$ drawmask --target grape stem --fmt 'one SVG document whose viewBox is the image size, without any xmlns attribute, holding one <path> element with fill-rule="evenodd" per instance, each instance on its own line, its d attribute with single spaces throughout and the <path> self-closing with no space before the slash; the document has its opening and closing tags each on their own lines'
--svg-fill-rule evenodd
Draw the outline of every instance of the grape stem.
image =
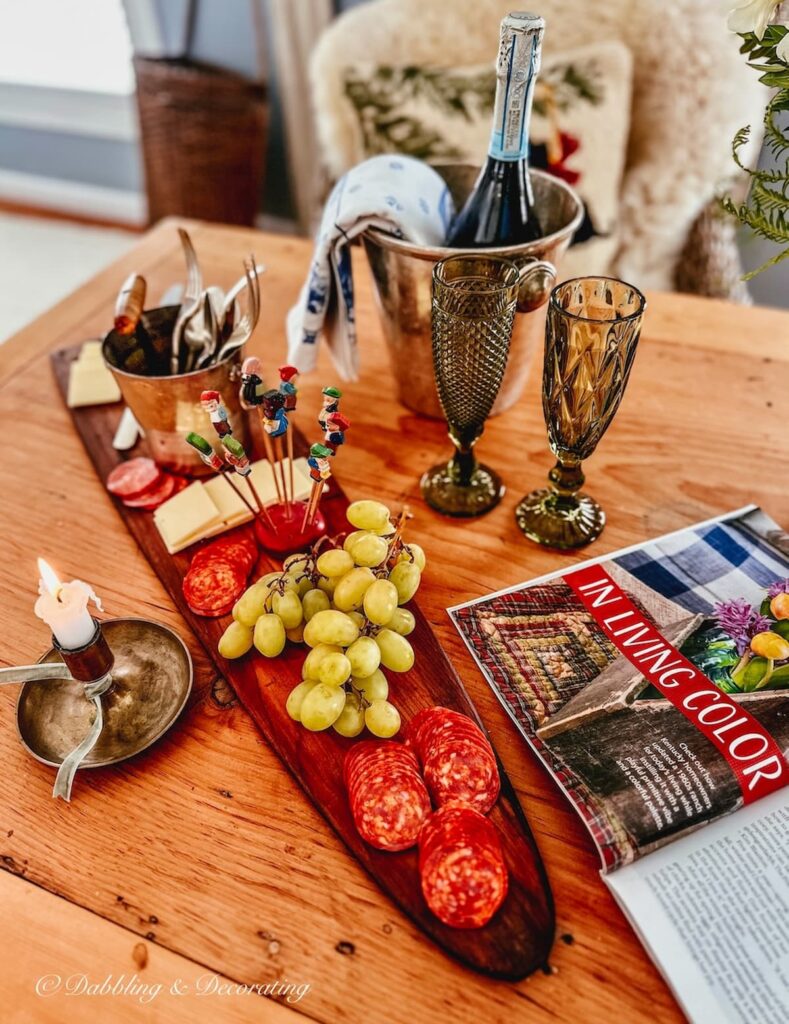
<svg viewBox="0 0 789 1024">
<path fill-rule="evenodd" d="M 362 710 L 363 708 L 369 707 L 371 702 L 367 701 L 363 694 L 363 692 L 355 687 L 353 685 L 350 681 L 345 685 L 350 685 L 351 692 L 356 696 L 358 710 Z"/>
<path fill-rule="evenodd" d="M 408 507 L 404 506 L 399 515 L 396 521 L 396 528 L 390 543 L 390 547 L 389 560 L 399 553 L 399 549 L 402 545 L 402 534 L 406 524 L 409 519 L 414 518 Z"/>
</svg>

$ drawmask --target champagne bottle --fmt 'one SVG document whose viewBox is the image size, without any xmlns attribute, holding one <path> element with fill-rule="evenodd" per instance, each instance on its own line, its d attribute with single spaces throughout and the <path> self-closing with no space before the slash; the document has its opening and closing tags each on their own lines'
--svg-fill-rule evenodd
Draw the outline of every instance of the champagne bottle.
<svg viewBox="0 0 789 1024">
<path fill-rule="evenodd" d="M 468 199 L 450 227 L 446 245 L 461 248 L 515 245 L 530 242 L 542 235 L 541 226 L 535 209 L 528 164 L 529 126 L 534 89 L 540 64 L 544 20 L 539 16 L 524 12 L 513 12 L 501 21 L 500 45 L 497 63 L 497 84 L 492 133 L 487 160 Z"/>
</svg>

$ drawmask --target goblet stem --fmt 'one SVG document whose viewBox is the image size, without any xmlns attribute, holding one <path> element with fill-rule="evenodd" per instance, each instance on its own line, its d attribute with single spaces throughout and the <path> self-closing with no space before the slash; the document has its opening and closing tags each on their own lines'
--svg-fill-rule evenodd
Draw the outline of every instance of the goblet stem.
<svg viewBox="0 0 789 1024">
<path fill-rule="evenodd" d="M 585 482 L 585 477 L 582 471 L 580 461 L 569 461 L 558 458 L 555 465 L 548 474 L 553 489 L 560 499 L 567 499 L 570 504 L 572 500 Z"/>
<path fill-rule="evenodd" d="M 504 491 L 504 486 L 495 471 L 477 461 L 474 451 L 474 445 L 479 435 L 460 437 L 450 429 L 449 435 L 456 449 L 451 458 L 427 471 L 421 479 L 422 494 L 429 505 L 443 514 L 461 517 L 480 515 L 492 509 L 499 501 Z"/>
<path fill-rule="evenodd" d="M 466 487 L 470 486 L 473 475 L 477 467 L 477 461 L 473 450 L 476 439 L 461 438 L 450 429 L 449 436 L 456 449 L 448 466 L 450 477 L 460 486 Z"/>
<path fill-rule="evenodd" d="M 592 498 L 579 492 L 585 481 L 580 460 L 565 457 L 557 458 L 557 463 L 549 472 L 550 487 L 535 491 L 525 497 L 516 508 L 516 520 L 525 535 L 538 543 L 561 549 L 570 549 L 582 546 L 594 540 L 603 529 L 605 518 L 603 511 Z"/>
</svg>

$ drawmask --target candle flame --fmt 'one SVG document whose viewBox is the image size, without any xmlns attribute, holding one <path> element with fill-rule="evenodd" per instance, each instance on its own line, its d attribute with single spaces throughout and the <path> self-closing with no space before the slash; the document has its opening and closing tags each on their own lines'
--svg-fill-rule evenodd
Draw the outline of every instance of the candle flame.
<svg viewBox="0 0 789 1024">
<path fill-rule="evenodd" d="M 41 580 L 49 593 L 54 597 L 58 597 L 62 587 L 60 579 L 50 565 L 42 558 L 38 558 L 38 567 Z"/>
</svg>

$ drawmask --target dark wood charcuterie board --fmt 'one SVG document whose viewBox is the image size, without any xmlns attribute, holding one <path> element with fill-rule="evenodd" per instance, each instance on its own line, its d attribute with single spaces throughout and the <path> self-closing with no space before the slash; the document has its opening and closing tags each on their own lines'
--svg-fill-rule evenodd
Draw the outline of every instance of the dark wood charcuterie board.
<svg viewBox="0 0 789 1024">
<path fill-rule="evenodd" d="M 421 892 L 416 850 L 390 854 L 372 848 L 359 837 L 352 819 L 342 780 L 342 763 L 345 752 L 353 743 L 332 731 L 312 733 L 291 721 L 284 707 L 289 690 L 300 681 L 304 649 L 288 645 L 280 658 L 271 661 L 253 651 L 235 662 L 219 657 L 216 645 L 230 618 L 211 619 L 194 616 L 184 600 L 181 584 L 194 548 L 173 556 L 168 553 L 149 512 L 127 508 L 116 499 L 117 510 L 186 621 L 265 738 L 346 845 L 389 897 L 441 948 L 467 966 L 495 978 L 518 980 L 546 964 L 555 929 L 553 902 L 541 858 L 520 805 L 501 765 L 502 793 L 490 816 L 498 830 L 511 877 L 507 898 L 489 923 L 481 929 L 461 930 L 445 927 L 428 909 Z M 408 673 L 390 675 L 393 698 L 405 722 L 424 706 L 441 705 L 453 708 L 483 723 L 423 614 L 411 603 L 417 624 L 410 638 L 416 653 L 416 663 Z M 71 409 L 74 424 L 102 482 L 120 460 L 142 452 L 117 453 L 111 443 L 123 408 L 118 404 Z M 334 478 L 320 505 L 331 535 L 348 531 L 345 513 L 348 501 Z M 50 357 L 58 384 L 65 401 L 70 367 L 79 347 L 57 351 Z M 307 446 L 302 437 L 294 430 L 295 455 L 305 454 Z M 278 568 L 282 561 L 272 555 L 271 568 Z"/>
</svg>

